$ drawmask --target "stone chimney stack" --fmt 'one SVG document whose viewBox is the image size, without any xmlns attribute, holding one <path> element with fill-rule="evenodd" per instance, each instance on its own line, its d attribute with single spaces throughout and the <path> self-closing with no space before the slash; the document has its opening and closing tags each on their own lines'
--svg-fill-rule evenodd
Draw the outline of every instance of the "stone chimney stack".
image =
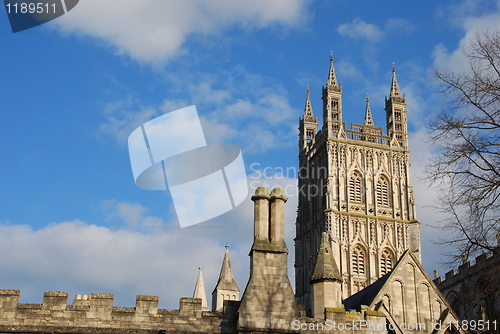
<svg viewBox="0 0 500 334">
<path fill-rule="evenodd" d="M 270 195 L 265 187 L 258 187 L 252 197 L 252 201 L 254 201 L 254 240 L 259 240 L 263 241 L 269 239 L 269 205 Z"/>
<path fill-rule="evenodd" d="M 270 200 L 270 241 L 284 242 L 284 227 L 285 223 L 284 210 L 284 203 L 288 200 L 283 194 L 283 190 L 278 188 L 272 189 Z"/>
<path fill-rule="evenodd" d="M 279 330 L 285 332 L 289 330 L 292 322 L 300 317 L 297 303 L 287 275 L 288 269 L 287 255 L 288 251 L 284 239 L 284 204 L 287 200 L 282 189 L 273 189 L 271 193 L 264 187 L 258 187 L 252 199 L 255 204 L 254 228 L 255 233 L 253 246 L 250 252 L 251 262 L 251 270 L 250 279 L 243 294 L 238 312 L 238 330 L 246 332 L 274 331 Z"/>
</svg>

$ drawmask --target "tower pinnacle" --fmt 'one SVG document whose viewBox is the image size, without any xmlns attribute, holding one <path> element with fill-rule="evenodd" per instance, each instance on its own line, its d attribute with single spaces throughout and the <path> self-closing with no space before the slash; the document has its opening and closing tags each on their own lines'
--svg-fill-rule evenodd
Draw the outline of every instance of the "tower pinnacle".
<svg viewBox="0 0 500 334">
<path fill-rule="evenodd" d="M 402 97 L 401 94 L 397 80 L 396 75 L 396 69 L 393 63 L 392 74 L 392 83 L 390 93 L 390 98 L 397 97 L 397 98 L 401 98 Z"/>
<path fill-rule="evenodd" d="M 332 54 L 330 56 L 330 66 L 328 78 L 327 83 L 327 87 L 333 86 L 334 87 L 338 87 L 338 85 L 334 69 L 334 58 Z"/>
<path fill-rule="evenodd" d="M 366 108 L 364 121 L 364 125 L 367 126 L 372 126 L 374 125 L 373 120 L 370 109 L 370 101 L 368 95 L 366 98 Z"/>
<path fill-rule="evenodd" d="M 307 88 L 306 93 L 307 94 L 305 107 L 304 110 L 304 120 L 311 121 L 315 121 L 313 114 L 312 107 L 310 100 L 310 90 L 311 89 Z"/>
</svg>

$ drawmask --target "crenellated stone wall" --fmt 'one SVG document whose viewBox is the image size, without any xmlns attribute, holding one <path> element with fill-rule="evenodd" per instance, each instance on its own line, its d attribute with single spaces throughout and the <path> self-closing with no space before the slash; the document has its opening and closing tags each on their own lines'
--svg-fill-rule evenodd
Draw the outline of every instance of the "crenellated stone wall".
<svg viewBox="0 0 500 334">
<path fill-rule="evenodd" d="M 463 263 L 456 269 L 451 270 L 445 274 L 445 278 L 440 277 L 435 270 L 434 282 L 446 298 L 455 311 L 461 318 L 470 322 L 481 320 L 488 324 L 492 324 L 496 321 L 494 330 L 500 330 L 500 239 L 499 244 L 493 254 L 484 253 L 476 257 L 474 263 L 463 256 Z"/>
<path fill-rule="evenodd" d="M 35 304 L 19 303 L 20 290 L 0 290 L 0 333 L 24 332 L 51 333 L 55 332 L 62 333 L 156 333 L 163 331 L 170 333 L 234 333 L 236 313 L 240 302 L 226 302 L 224 306 L 224 313 L 202 311 L 201 299 L 187 298 L 181 298 L 179 310 L 158 309 L 159 298 L 154 296 L 137 295 L 135 307 L 113 307 L 114 294 L 93 293 L 87 300 L 76 298 L 71 306 L 67 304 L 68 298 L 68 292 L 45 291 L 42 304 Z"/>
</svg>

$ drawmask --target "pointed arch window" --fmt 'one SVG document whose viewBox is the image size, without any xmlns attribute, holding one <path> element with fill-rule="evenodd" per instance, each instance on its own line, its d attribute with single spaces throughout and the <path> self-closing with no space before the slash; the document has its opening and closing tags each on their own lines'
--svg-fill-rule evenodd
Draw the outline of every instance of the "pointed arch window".
<svg viewBox="0 0 500 334">
<path fill-rule="evenodd" d="M 389 183 L 388 179 L 384 176 L 382 176 L 378 178 L 376 188 L 376 197 L 377 203 L 378 205 L 389 206 Z"/>
<path fill-rule="evenodd" d="M 355 275 L 360 276 L 364 276 L 365 274 L 365 254 L 362 248 L 358 245 L 354 249 L 352 253 L 352 273 Z"/>
<path fill-rule="evenodd" d="M 393 258 L 390 251 L 386 249 L 382 252 L 381 259 L 381 274 L 382 276 L 386 274 L 392 270 L 393 266 Z"/>
<path fill-rule="evenodd" d="M 480 310 L 481 315 L 487 319 L 492 319 L 494 311 L 494 305 L 496 298 L 495 288 L 487 278 L 481 277 L 478 282 L 477 286 L 477 290 L 481 299 L 479 302 Z"/>
<path fill-rule="evenodd" d="M 351 176 L 349 182 L 349 197 L 350 201 L 358 202 L 362 202 L 363 200 L 363 195 L 362 197 L 363 189 L 363 182 L 361 174 L 357 171 L 355 171 Z"/>
</svg>

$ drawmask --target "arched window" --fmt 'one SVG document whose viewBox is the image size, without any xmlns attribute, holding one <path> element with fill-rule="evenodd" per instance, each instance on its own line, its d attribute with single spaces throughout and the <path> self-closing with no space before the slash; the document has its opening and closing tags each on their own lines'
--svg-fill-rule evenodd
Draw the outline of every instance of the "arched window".
<svg viewBox="0 0 500 334">
<path fill-rule="evenodd" d="M 381 257 L 381 275 L 384 275 L 391 271 L 393 267 L 393 259 L 390 251 L 386 249 L 382 252 Z"/>
<path fill-rule="evenodd" d="M 462 313 L 459 307 L 460 305 L 460 300 L 457 293 L 455 291 L 451 291 L 447 296 L 446 298 L 448 302 L 453 309 L 457 314 L 457 315 L 461 316 L 461 312 Z"/>
<path fill-rule="evenodd" d="M 389 206 L 389 182 L 385 176 L 382 176 L 378 178 L 376 188 L 376 196 L 377 204 L 380 205 Z"/>
<path fill-rule="evenodd" d="M 349 183 L 349 197 L 350 201 L 358 202 L 362 202 L 363 197 L 362 196 L 363 183 L 361 174 L 356 171 L 351 175 Z"/>
<path fill-rule="evenodd" d="M 495 288 L 488 279 L 483 277 L 478 281 L 477 290 L 481 299 L 479 303 L 480 305 L 480 309 L 479 314 L 487 319 L 491 319 L 494 313 L 495 293 Z"/>
<path fill-rule="evenodd" d="M 359 245 L 354 248 L 354 249 L 352 253 L 352 272 L 354 275 L 363 276 L 365 275 L 365 255 L 363 250 Z"/>
</svg>

